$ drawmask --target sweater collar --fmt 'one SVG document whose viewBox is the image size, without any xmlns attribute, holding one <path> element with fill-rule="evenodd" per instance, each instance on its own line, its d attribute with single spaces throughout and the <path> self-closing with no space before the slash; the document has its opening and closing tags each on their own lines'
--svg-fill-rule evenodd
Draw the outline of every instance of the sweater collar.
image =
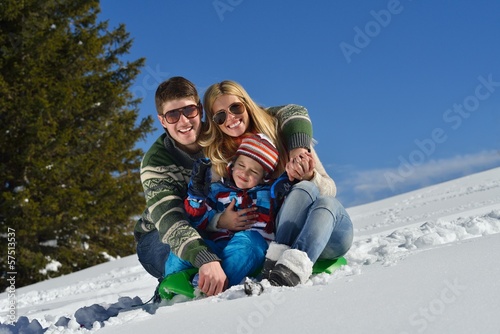
<svg viewBox="0 0 500 334">
<path fill-rule="evenodd" d="M 164 146 L 168 152 L 172 152 L 172 157 L 181 165 L 186 168 L 191 169 L 195 160 L 204 157 L 201 147 L 196 153 L 189 153 L 181 149 L 177 146 L 175 141 L 171 138 L 167 131 L 165 131 L 165 136 L 163 142 Z"/>
</svg>

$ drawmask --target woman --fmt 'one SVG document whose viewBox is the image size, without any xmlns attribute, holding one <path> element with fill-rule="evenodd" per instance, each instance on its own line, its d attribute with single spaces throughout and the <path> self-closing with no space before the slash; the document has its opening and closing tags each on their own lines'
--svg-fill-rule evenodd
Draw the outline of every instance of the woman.
<svg viewBox="0 0 500 334">
<path fill-rule="evenodd" d="M 263 109 L 254 102 L 242 86 L 233 81 L 223 81 L 209 87 L 204 96 L 204 106 L 206 113 L 206 127 L 200 136 L 200 143 L 206 156 L 212 161 L 214 171 L 221 176 L 227 177 L 226 166 L 234 155 L 243 135 L 247 133 L 264 133 L 275 142 L 279 152 L 279 164 L 274 175 L 275 177 L 286 171 L 290 180 L 302 181 L 293 185 L 276 218 L 276 239 L 270 245 L 266 255 L 263 274 L 274 285 L 294 286 L 306 282 L 311 274 L 313 263 L 319 258 L 334 259 L 344 255 L 349 249 L 352 243 L 353 235 L 351 220 L 342 205 L 335 199 L 336 189 L 334 181 L 329 177 L 312 147 L 312 126 L 304 108 L 292 105 L 282 107 Z M 236 231 L 248 229 L 254 222 L 255 217 L 242 212 L 233 212 L 230 219 L 219 220 L 217 227 Z"/>
</svg>

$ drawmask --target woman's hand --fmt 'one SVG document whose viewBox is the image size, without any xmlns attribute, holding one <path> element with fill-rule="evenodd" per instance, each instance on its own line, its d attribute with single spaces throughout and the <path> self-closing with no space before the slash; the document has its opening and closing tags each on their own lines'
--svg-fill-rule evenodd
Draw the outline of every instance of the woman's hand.
<svg viewBox="0 0 500 334">
<path fill-rule="evenodd" d="M 294 179 L 301 180 L 310 180 L 313 178 L 314 174 L 315 161 L 314 160 L 311 153 L 304 148 L 296 148 L 291 151 L 289 155 L 291 159 L 287 163 L 285 168 L 288 175 L 290 181 L 293 181 Z"/>
<path fill-rule="evenodd" d="M 234 211 L 235 199 L 233 199 L 224 212 L 220 216 L 216 227 L 227 229 L 231 231 L 240 231 L 249 229 L 256 221 L 255 219 L 259 216 L 252 213 L 258 208 L 254 207 Z"/>
</svg>

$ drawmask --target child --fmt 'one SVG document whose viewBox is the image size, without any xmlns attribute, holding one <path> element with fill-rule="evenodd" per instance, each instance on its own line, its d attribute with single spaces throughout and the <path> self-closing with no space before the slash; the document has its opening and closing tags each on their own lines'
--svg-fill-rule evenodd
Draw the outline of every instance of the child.
<svg viewBox="0 0 500 334">
<path fill-rule="evenodd" d="M 228 166 L 229 179 L 222 179 L 218 182 L 211 183 L 208 190 L 203 182 L 207 182 L 211 178 L 206 175 L 199 177 L 200 172 L 194 170 L 188 192 L 188 196 L 185 202 L 185 208 L 193 226 L 201 232 L 204 232 L 209 239 L 217 241 L 231 238 L 235 232 L 224 229 L 217 228 L 219 220 L 226 209 L 239 210 L 254 207 L 256 219 L 249 229 L 259 232 L 266 241 L 274 241 L 274 233 L 273 214 L 275 213 L 270 193 L 271 185 L 267 177 L 273 173 L 278 163 L 278 151 L 269 138 L 262 134 L 245 136 L 236 152 L 234 160 Z M 211 163 L 205 159 L 202 163 L 206 165 L 200 169 L 207 169 Z M 207 194 L 200 194 L 209 190 Z"/>
</svg>

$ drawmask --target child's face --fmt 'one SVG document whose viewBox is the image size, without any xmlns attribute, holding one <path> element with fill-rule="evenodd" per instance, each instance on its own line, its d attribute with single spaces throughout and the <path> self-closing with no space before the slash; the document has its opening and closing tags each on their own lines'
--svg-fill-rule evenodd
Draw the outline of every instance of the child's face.
<svg viewBox="0 0 500 334">
<path fill-rule="evenodd" d="M 233 178 L 235 183 L 238 188 L 245 189 L 250 189 L 263 182 L 264 178 L 264 170 L 262 166 L 256 161 L 249 157 L 244 155 L 239 155 L 234 164 L 233 171 Z"/>
</svg>

